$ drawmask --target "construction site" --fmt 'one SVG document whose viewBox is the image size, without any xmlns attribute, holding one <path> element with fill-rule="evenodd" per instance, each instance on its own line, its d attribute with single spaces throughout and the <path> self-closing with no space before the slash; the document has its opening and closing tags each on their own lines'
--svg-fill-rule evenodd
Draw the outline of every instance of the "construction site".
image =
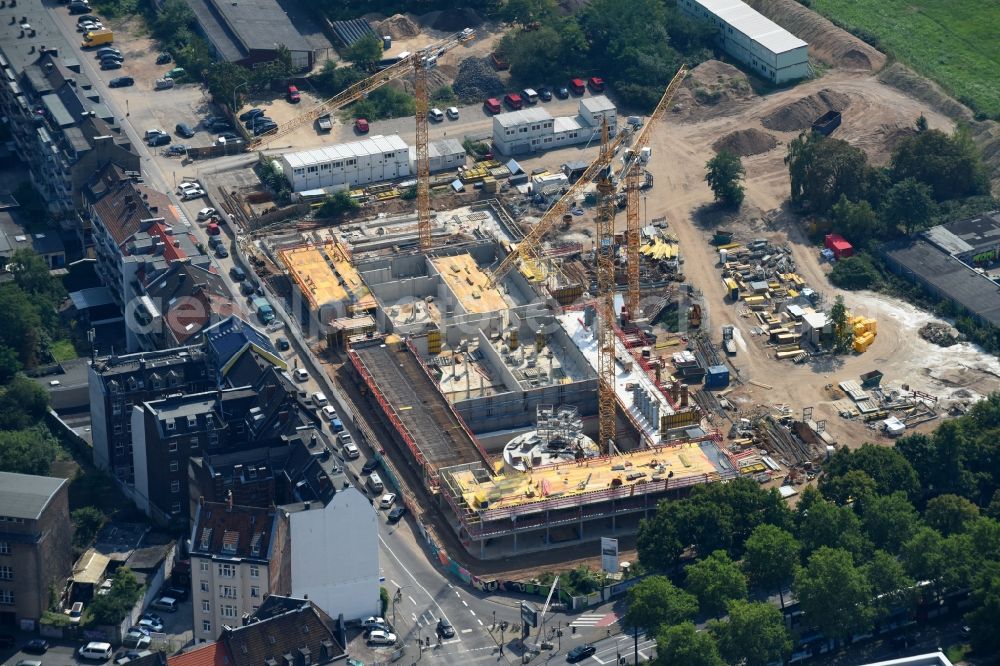
<svg viewBox="0 0 1000 666">
<path fill-rule="evenodd" d="M 966 343 L 924 355 L 917 329 L 932 317 L 863 292 L 849 295 L 850 353 L 836 358 L 828 352 L 833 333 L 827 264 L 849 250 L 840 239 L 830 238 L 824 254 L 809 246 L 781 204 L 789 187 L 779 147 L 816 119 L 843 113 L 842 134 L 869 136 L 860 128 L 873 108 L 903 127 L 922 107 L 860 74 L 838 71 L 756 100 L 739 69 L 713 61 L 678 73 L 649 117 L 622 117 L 585 147 L 504 161 L 490 157 L 441 169 L 441 151 L 428 140 L 428 62 L 476 39 L 467 29 L 414 52 L 329 100 L 307 108 L 272 132 L 249 141 L 258 152 L 389 82 L 410 78 L 416 98 L 415 139 L 395 178 L 361 180 L 347 188 L 360 210 L 334 222 L 312 216 L 319 193 L 302 190 L 288 207 L 274 208 L 261 192 L 226 191 L 226 210 L 244 232 L 237 241 L 248 262 L 336 367 L 345 367 L 372 417 L 380 420 L 405 458 L 392 464 L 414 470 L 440 526 L 451 530 L 472 557 L 487 560 L 634 533 L 660 500 L 681 496 L 695 486 L 745 476 L 776 487 L 788 498 L 817 475 L 832 446 L 898 436 L 955 413 L 996 387 L 1000 368 Z M 711 197 L 700 174 L 718 144 L 746 156 L 748 200 L 743 215 L 715 221 L 702 210 Z M 700 103 L 694 90 L 718 91 L 718 103 Z M 943 116 L 927 111 L 931 125 L 948 126 Z M 731 125 L 761 125 L 727 133 Z"/>
</svg>

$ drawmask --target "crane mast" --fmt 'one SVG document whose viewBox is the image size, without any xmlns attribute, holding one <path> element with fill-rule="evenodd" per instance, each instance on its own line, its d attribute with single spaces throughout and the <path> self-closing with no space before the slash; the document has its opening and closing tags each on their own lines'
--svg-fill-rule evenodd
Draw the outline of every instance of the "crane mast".
<svg viewBox="0 0 1000 666">
<path fill-rule="evenodd" d="M 416 155 L 418 236 L 420 249 L 426 251 L 432 247 L 432 233 L 430 215 L 429 188 L 430 184 L 428 134 L 428 113 L 427 68 L 425 58 L 414 59 L 415 89 Z"/>
<path fill-rule="evenodd" d="M 601 153 L 598 161 L 606 165 L 599 174 L 597 184 L 598 201 L 596 215 L 596 237 L 595 255 L 597 267 L 597 321 L 599 425 L 599 446 L 602 453 L 610 453 L 616 437 L 615 346 L 615 316 L 614 312 L 615 276 L 615 240 L 614 236 L 615 192 L 610 165 L 612 152 L 609 140 L 609 129 L 605 118 L 602 127 Z"/>
</svg>

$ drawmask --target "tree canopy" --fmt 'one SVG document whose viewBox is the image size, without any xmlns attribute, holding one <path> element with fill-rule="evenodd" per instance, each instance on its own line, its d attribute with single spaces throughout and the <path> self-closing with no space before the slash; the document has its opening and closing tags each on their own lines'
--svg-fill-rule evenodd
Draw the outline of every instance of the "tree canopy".
<svg viewBox="0 0 1000 666">
<path fill-rule="evenodd" d="M 724 206 L 736 208 L 740 206 L 745 196 L 745 190 L 742 183 L 746 173 L 739 156 L 724 150 L 716 154 L 706 165 L 706 172 L 705 179 L 712 191 L 716 202 Z"/>
<path fill-rule="evenodd" d="M 843 640 L 855 633 L 867 630 L 871 626 L 872 616 L 868 603 L 872 597 L 871 586 L 863 572 L 855 566 L 851 553 L 843 549 L 823 546 L 810 556 L 806 566 L 797 572 L 794 586 L 797 597 L 803 610 L 814 625 L 822 627 L 827 636 Z"/>
<path fill-rule="evenodd" d="M 785 530 L 770 524 L 763 524 L 756 527 L 746 542 L 743 563 L 744 569 L 752 583 L 766 590 L 780 590 L 792 581 L 795 571 L 799 564 L 802 546 L 792 534 Z"/>
<path fill-rule="evenodd" d="M 698 631 L 693 623 L 688 621 L 674 626 L 664 627 L 657 635 L 657 663 L 668 664 L 683 664 L 687 666 L 724 666 L 725 663 L 720 656 L 718 647 L 711 634 Z"/>
<path fill-rule="evenodd" d="M 657 636 L 661 627 L 677 624 L 694 617 L 698 611 L 698 601 L 694 596 L 678 588 L 665 576 L 650 576 L 629 590 L 628 595 L 628 609 L 623 619 L 624 626 L 646 630 L 647 635 Z"/>
<path fill-rule="evenodd" d="M 106 595 L 96 596 L 86 610 L 85 614 L 89 616 L 90 620 L 87 624 L 100 625 L 116 625 L 120 623 L 128 612 L 132 609 L 142 592 L 143 586 L 139 584 L 133 572 L 126 567 L 120 567 L 114 576 L 110 590 Z"/>
<path fill-rule="evenodd" d="M 710 632 L 716 636 L 720 653 L 728 664 L 744 664 L 744 666 L 764 666 L 781 660 L 790 654 L 792 645 L 781 611 L 765 601 L 753 603 L 743 600 L 729 602 L 727 620 L 710 623 Z"/>
<path fill-rule="evenodd" d="M 685 589 L 697 598 L 702 613 L 721 617 L 726 611 L 727 604 L 731 601 L 745 599 L 747 595 L 747 581 L 737 563 L 733 562 L 726 551 L 719 550 L 693 564 L 686 567 Z"/>
</svg>

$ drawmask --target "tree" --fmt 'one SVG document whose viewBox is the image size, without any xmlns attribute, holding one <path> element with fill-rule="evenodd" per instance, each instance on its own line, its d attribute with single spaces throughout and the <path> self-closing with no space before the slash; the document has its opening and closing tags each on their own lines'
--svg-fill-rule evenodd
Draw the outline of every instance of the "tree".
<svg viewBox="0 0 1000 666">
<path fill-rule="evenodd" d="M 924 520 L 928 526 L 939 531 L 942 535 L 946 536 L 965 531 L 968 525 L 980 517 L 979 507 L 964 498 L 951 494 L 944 494 L 929 500 L 924 511 Z"/>
<path fill-rule="evenodd" d="M 909 177 L 891 186 L 884 197 L 880 213 L 884 228 L 895 229 L 901 225 L 905 234 L 910 235 L 929 226 L 931 218 L 934 213 L 935 205 L 931 195 L 931 189 L 927 185 Z"/>
<path fill-rule="evenodd" d="M 904 492 L 900 491 L 888 496 L 878 496 L 866 501 L 861 518 L 863 530 L 876 547 L 894 554 L 899 552 L 903 544 L 913 536 L 919 524 L 919 517 L 917 511 L 909 501 Z"/>
<path fill-rule="evenodd" d="M 677 624 L 694 617 L 698 611 L 698 601 L 694 596 L 678 588 L 665 576 L 650 576 L 628 591 L 628 609 L 624 618 L 624 627 L 644 629 L 648 635 L 656 635 L 662 626 Z"/>
<path fill-rule="evenodd" d="M 876 482 L 865 472 L 861 470 L 850 470 L 845 475 L 827 476 L 821 483 L 820 489 L 823 495 L 829 500 L 841 506 L 851 503 L 857 508 L 876 496 Z"/>
<path fill-rule="evenodd" d="M 811 555 L 805 568 L 799 570 L 796 575 L 794 587 L 796 595 L 809 622 L 823 629 L 824 634 L 838 640 L 846 639 L 855 633 L 866 631 L 871 627 L 872 613 L 868 603 L 871 598 L 871 587 L 863 571 L 855 567 L 851 553 L 843 549 L 822 547 Z"/>
<path fill-rule="evenodd" d="M 112 584 L 108 594 L 96 597 L 87 609 L 92 624 L 101 625 L 117 625 L 133 607 L 141 594 L 143 587 L 138 581 L 132 571 L 126 567 L 121 567 L 114 576 Z"/>
<path fill-rule="evenodd" d="M 506 0 L 498 15 L 502 20 L 523 25 L 530 25 L 537 21 L 541 21 L 552 17 L 557 13 L 558 8 L 553 0 Z"/>
<path fill-rule="evenodd" d="M 326 97 L 331 97 L 365 78 L 363 72 L 352 66 L 338 67 L 334 61 L 326 60 L 319 72 L 309 77 L 314 87 Z"/>
<path fill-rule="evenodd" d="M 97 534 L 103 526 L 106 519 L 104 515 L 98 508 L 91 506 L 86 506 L 75 510 L 71 514 L 71 518 L 74 530 L 73 539 L 74 546 L 80 549 L 84 549 L 90 546 Z"/>
<path fill-rule="evenodd" d="M 891 171 L 893 179 L 897 182 L 912 178 L 929 186 L 935 200 L 939 201 L 989 193 L 988 177 L 978 150 L 972 140 L 967 127 L 959 127 L 951 137 L 939 130 L 929 129 L 906 138 L 896 147 L 891 160 Z"/>
<path fill-rule="evenodd" d="M 764 524 L 757 526 L 746 542 L 743 560 L 743 567 L 752 583 L 766 590 L 777 589 L 784 609 L 783 588 L 792 580 L 800 559 L 801 545 L 792 534 L 774 525 Z"/>
<path fill-rule="evenodd" d="M 705 179 L 712 190 L 716 201 L 724 206 L 735 208 L 740 206 L 745 196 L 745 192 L 742 183 L 745 173 L 740 157 L 724 149 L 707 162 Z"/>
<path fill-rule="evenodd" d="M 37 475 L 48 475 L 52 462 L 55 458 L 58 446 L 55 440 L 45 427 L 17 430 L 0 430 L 0 471 Z"/>
<path fill-rule="evenodd" d="M 848 322 L 848 313 L 842 296 L 838 294 L 830 311 L 830 319 L 832 324 L 834 339 L 834 350 L 838 353 L 844 353 L 850 349 L 849 345 L 853 334 Z"/>
<path fill-rule="evenodd" d="M 644 519 L 640 522 L 637 538 L 637 550 L 640 561 L 647 567 L 653 570 L 662 571 L 670 570 L 676 565 L 686 545 L 681 542 L 678 527 L 678 520 L 681 506 L 679 502 L 665 502 L 660 502 L 652 518 Z"/>
<path fill-rule="evenodd" d="M 0 385 L 8 383 L 22 368 L 17 352 L 13 349 L 5 344 L 0 343 Z"/>
<path fill-rule="evenodd" d="M 657 658 L 655 663 L 664 665 L 683 664 L 687 666 L 724 666 L 725 663 L 719 655 L 718 646 L 710 633 L 698 631 L 692 622 L 684 622 L 675 626 L 664 627 L 657 635 Z"/>
<path fill-rule="evenodd" d="M 865 246 L 872 241 L 882 239 L 887 235 L 881 221 L 867 200 L 856 202 L 849 200 L 846 194 L 841 194 L 840 198 L 830 211 L 830 216 L 835 229 L 855 244 Z"/>
<path fill-rule="evenodd" d="M 31 427 L 38 423 L 47 412 L 49 405 L 49 396 L 45 389 L 38 383 L 20 374 L 12 380 L 6 387 L 0 389 L 0 430 L 19 430 Z"/>
<path fill-rule="evenodd" d="M 843 195 L 850 201 L 858 201 L 863 198 L 868 173 L 867 158 L 864 151 L 838 139 L 828 138 L 816 133 L 809 132 L 801 135 L 790 143 L 788 156 L 784 159 L 789 167 L 792 203 L 807 212 L 826 213 Z"/>
<path fill-rule="evenodd" d="M 935 581 L 941 578 L 945 568 L 944 539 L 940 533 L 929 527 L 921 527 L 914 534 L 903 546 L 901 550 L 901 557 L 907 571 L 915 580 L 928 580 Z"/>
<path fill-rule="evenodd" d="M 737 564 L 731 559 L 726 551 L 719 550 L 712 553 L 707 557 L 685 568 L 686 573 L 685 588 L 697 597 L 701 611 L 718 617 L 724 614 L 729 601 L 747 598 L 747 581 Z"/>
<path fill-rule="evenodd" d="M 359 205 L 351 196 L 349 190 L 340 190 L 326 197 L 323 202 L 317 209 L 315 215 L 319 219 L 338 217 L 350 211 L 357 209 Z"/>
<path fill-rule="evenodd" d="M 928 128 L 928 122 L 925 116 L 921 113 L 918 117 L 915 123 L 915 127 L 918 132 L 925 132 Z"/>
<path fill-rule="evenodd" d="M 870 255 L 864 251 L 860 251 L 851 257 L 842 258 L 836 261 L 829 275 L 830 280 L 835 286 L 848 290 L 875 289 L 881 281 L 881 275 L 873 263 Z"/>
<path fill-rule="evenodd" d="M 749 666 L 767 666 L 767 664 L 780 661 L 791 653 L 792 642 L 784 625 L 784 619 L 781 611 L 770 604 L 765 602 L 753 603 L 742 600 L 729 602 L 727 621 L 713 621 L 710 625 L 710 631 L 717 639 L 720 653 L 728 663 Z"/>
<path fill-rule="evenodd" d="M 987 655 L 1000 653 L 1000 633 L 996 629 L 997 618 L 1000 617 L 1000 562 L 989 562 L 977 577 L 972 592 L 972 596 L 974 607 L 965 617 L 971 630 L 971 644 L 977 654 Z"/>
<path fill-rule="evenodd" d="M 381 59 L 383 48 L 382 41 L 374 35 L 368 35 L 352 43 L 343 53 L 343 59 L 351 63 L 355 67 L 363 72 L 370 71 L 377 62 Z"/>
<path fill-rule="evenodd" d="M 875 619 L 880 620 L 885 618 L 896 609 L 902 606 L 907 607 L 914 605 L 916 601 L 916 592 L 913 579 L 908 576 L 902 564 L 896 557 L 882 550 L 877 550 L 874 554 L 872 560 L 863 567 L 864 573 L 871 588 L 872 595 L 872 607 Z"/>
<path fill-rule="evenodd" d="M 27 295 L 13 284 L 0 285 L 0 312 L 4 312 L 4 326 L 0 327 L 0 343 L 17 353 L 18 362 L 25 368 L 34 368 L 37 364 L 44 332 L 37 306 Z"/>
<path fill-rule="evenodd" d="M 861 531 L 859 518 L 851 508 L 837 506 L 824 500 L 815 503 L 802 513 L 799 523 L 798 536 L 806 553 L 811 553 L 823 547 L 846 549 L 854 555 L 860 557 L 868 550 L 869 545 Z"/>
<path fill-rule="evenodd" d="M 838 449 L 825 466 L 828 477 L 846 474 L 849 470 L 862 470 L 876 482 L 876 492 L 880 495 L 887 495 L 903 490 L 912 501 L 921 496 L 921 481 L 916 471 L 907 458 L 898 449 L 866 443 L 854 451 L 845 446 Z"/>
</svg>

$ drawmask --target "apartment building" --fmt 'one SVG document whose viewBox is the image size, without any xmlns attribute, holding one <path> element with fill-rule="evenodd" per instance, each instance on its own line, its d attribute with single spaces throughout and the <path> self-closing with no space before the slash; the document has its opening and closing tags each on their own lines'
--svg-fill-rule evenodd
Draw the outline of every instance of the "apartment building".
<svg viewBox="0 0 1000 666">
<path fill-rule="evenodd" d="M 48 609 L 52 588 L 60 589 L 72 569 L 72 533 L 68 505 L 68 482 L 64 479 L 40 476 L 0 472 L 0 625 L 32 630 L 44 611 Z"/>
<path fill-rule="evenodd" d="M 288 523 L 274 507 L 247 507 L 234 504 L 230 498 L 226 503 L 200 502 L 193 518 L 190 548 L 194 626 L 194 634 L 197 641 L 212 641 L 227 627 L 239 627 L 243 618 L 253 615 L 269 594 L 288 595 L 291 589 L 288 553 Z"/>
</svg>

